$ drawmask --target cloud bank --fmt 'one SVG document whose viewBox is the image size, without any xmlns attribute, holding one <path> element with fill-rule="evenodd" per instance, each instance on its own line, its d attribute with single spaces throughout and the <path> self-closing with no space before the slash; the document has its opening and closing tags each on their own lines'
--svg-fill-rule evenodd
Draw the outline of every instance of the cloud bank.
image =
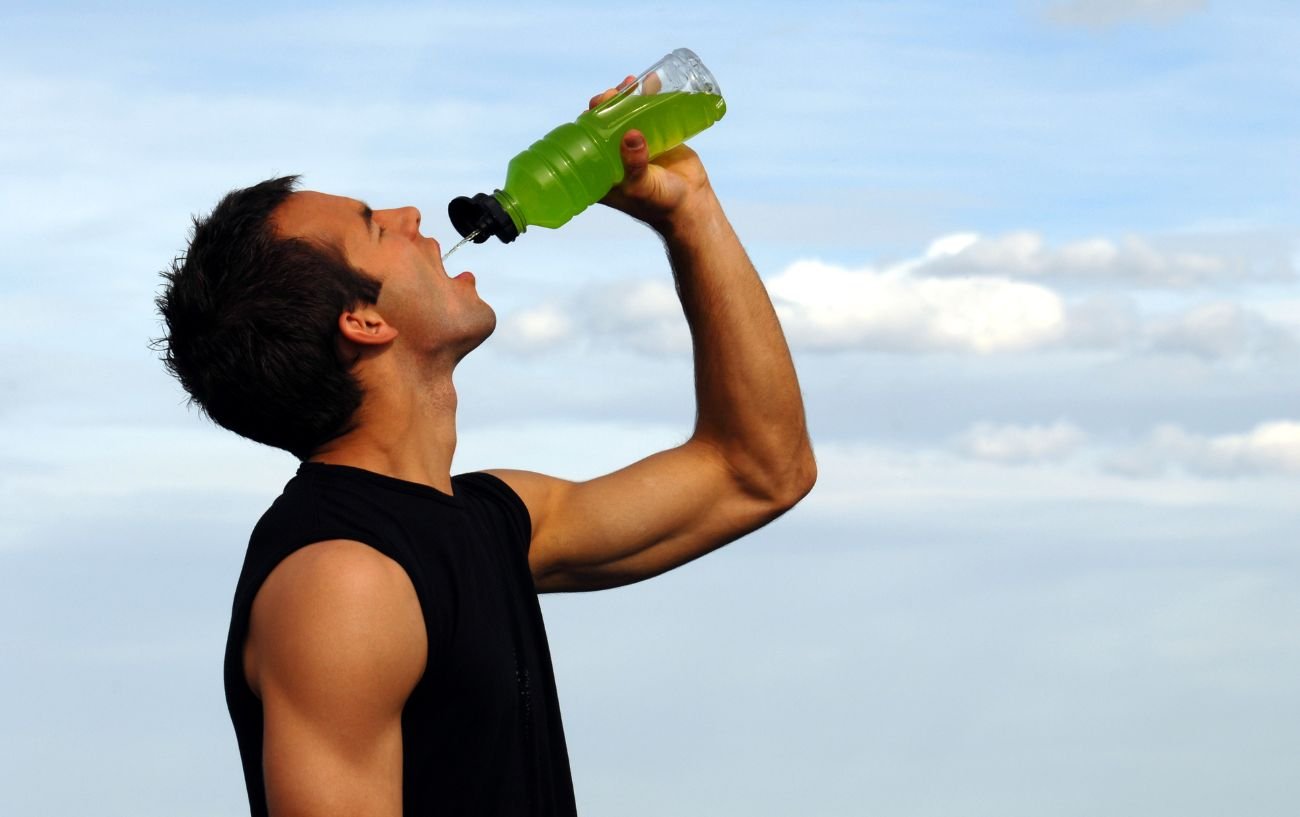
<svg viewBox="0 0 1300 817">
<path fill-rule="evenodd" d="M 935 241 L 915 271 L 921 274 L 939 276 L 998 275 L 1018 278 L 1048 279 L 1089 283 L 1118 283 L 1138 287 L 1167 287 L 1182 288 L 1247 277 L 1249 273 L 1241 261 L 1201 253 L 1160 251 L 1139 236 L 1129 235 L 1117 240 L 1099 237 L 1064 244 L 1055 248 L 1049 247 L 1041 235 L 1032 231 L 1016 231 L 997 237 L 985 237 L 975 233 L 962 233 L 946 236 Z"/>
<path fill-rule="evenodd" d="M 972 233 L 949 234 L 932 242 L 921 256 L 882 266 L 850 267 L 813 259 L 797 260 L 765 281 L 792 347 L 802 351 L 985 355 L 1061 350 L 1191 356 L 1208 362 L 1294 354 L 1300 346 L 1291 330 L 1244 304 L 1223 300 L 1187 304 L 1184 288 L 1235 275 L 1242 265 L 1223 258 L 1198 253 L 1160 252 L 1139 238 L 1087 240 L 1050 249 L 1035 232 L 1022 231 L 989 240 Z M 521 310 L 503 319 L 503 346 L 523 355 L 537 353 L 579 340 L 652 354 L 685 354 L 690 339 L 676 295 L 669 282 L 658 280 L 604 284 L 588 288 L 562 302 L 550 302 Z M 1177 297 L 1158 299 L 1154 310 L 1128 291 L 1156 286 L 1177 288 Z M 1106 283 L 1103 292 L 1066 300 L 1066 282 L 1081 279 Z"/>
<path fill-rule="evenodd" d="M 1262 422 L 1243 432 L 1214 435 L 1192 432 L 1174 424 L 1161 424 L 1134 443 L 1104 442 L 1067 420 L 1058 420 L 1050 425 L 975 423 L 955 439 L 953 448 L 967 459 L 1011 465 L 1060 463 L 1073 457 L 1099 466 L 1105 472 L 1136 478 L 1156 478 L 1175 473 L 1210 478 L 1227 478 L 1300 474 L 1300 421 L 1281 419 Z"/>
<path fill-rule="evenodd" d="M 985 353 L 1026 350 L 1053 342 L 1065 335 L 1065 305 L 1057 294 L 1041 286 L 991 276 L 948 279 L 913 275 L 905 268 L 852 270 L 815 261 L 799 261 L 767 282 L 791 341 L 802 348 L 825 350 L 864 348 L 879 351 L 914 352 L 947 351 Z"/>
<path fill-rule="evenodd" d="M 1033 425 L 1025 426 L 978 423 L 962 435 L 958 447 L 971 458 L 1006 463 L 1039 462 L 1063 459 L 1078 450 L 1088 437 L 1081 429 L 1069 422 L 1059 420 L 1051 425 Z"/>
<path fill-rule="evenodd" d="M 1268 474 L 1300 474 L 1300 422 L 1285 420 L 1263 422 L 1243 434 L 1205 435 L 1193 433 L 1173 424 L 1163 425 L 1154 430 L 1142 444 L 1131 450 L 1118 453 L 1108 459 L 1106 464 L 1112 471 L 1133 476 L 1153 476 L 1172 471 L 1179 471 L 1208 477 L 1235 477 Z"/>
</svg>

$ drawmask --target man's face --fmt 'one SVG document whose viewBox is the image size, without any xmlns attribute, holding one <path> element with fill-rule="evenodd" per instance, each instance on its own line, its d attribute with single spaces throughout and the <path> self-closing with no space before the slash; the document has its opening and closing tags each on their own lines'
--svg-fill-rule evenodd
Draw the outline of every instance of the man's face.
<svg viewBox="0 0 1300 817">
<path fill-rule="evenodd" d="M 377 310 L 399 333 L 399 341 L 421 354 L 450 354 L 456 361 L 481 343 L 495 329 L 495 313 L 477 294 L 473 275 L 468 272 L 449 278 L 441 260 L 441 247 L 436 240 L 419 234 L 420 212 L 413 207 L 373 211 L 359 200 L 302 190 L 291 195 L 274 213 L 275 229 L 280 236 L 313 239 L 341 249 L 350 264 L 382 283 Z"/>
</svg>

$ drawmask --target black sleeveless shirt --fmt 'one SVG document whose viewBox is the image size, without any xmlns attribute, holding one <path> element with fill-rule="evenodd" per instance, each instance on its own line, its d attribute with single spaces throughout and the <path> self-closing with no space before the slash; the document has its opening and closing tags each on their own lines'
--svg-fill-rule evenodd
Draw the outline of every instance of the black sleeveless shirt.
<svg viewBox="0 0 1300 817">
<path fill-rule="evenodd" d="M 363 542 L 396 561 L 408 574 L 421 604 L 428 641 L 427 667 L 402 712 L 404 815 L 544 817 L 576 815 L 576 809 L 552 666 L 540 608 L 527 561 L 532 522 L 522 501 L 503 481 L 484 473 L 454 476 L 451 496 L 426 486 L 351 467 L 306 462 L 254 528 L 235 593 L 224 667 L 226 698 L 239 745 L 252 815 L 268 815 L 262 766 L 263 709 L 243 678 L 242 655 L 253 599 L 274 566 L 297 549 L 319 541 L 345 539 Z"/>
</svg>

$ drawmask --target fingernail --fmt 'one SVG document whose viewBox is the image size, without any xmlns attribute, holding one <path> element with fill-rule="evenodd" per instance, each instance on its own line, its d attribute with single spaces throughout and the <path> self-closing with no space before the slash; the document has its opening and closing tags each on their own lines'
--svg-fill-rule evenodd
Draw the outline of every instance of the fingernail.
<svg viewBox="0 0 1300 817">
<path fill-rule="evenodd" d="M 644 143 L 644 139 L 640 136 L 629 136 L 625 138 L 625 143 L 628 148 L 633 150 L 640 149 Z"/>
</svg>

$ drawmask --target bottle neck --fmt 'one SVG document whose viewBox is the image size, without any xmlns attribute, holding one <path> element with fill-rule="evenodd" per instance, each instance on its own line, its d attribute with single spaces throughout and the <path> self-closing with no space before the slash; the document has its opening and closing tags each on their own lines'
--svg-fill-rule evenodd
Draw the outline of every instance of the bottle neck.
<svg viewBox="0 0 1300 817">
<path fill-rule="evenodd" d="M 494 191 L 493 195 L 500 204 L 512 221 L 520 234 L 526 231 L 527 223 L 520 206 L 516 199 L 508 192 L 504 190 L 498 189 Z"/>
</svg>

